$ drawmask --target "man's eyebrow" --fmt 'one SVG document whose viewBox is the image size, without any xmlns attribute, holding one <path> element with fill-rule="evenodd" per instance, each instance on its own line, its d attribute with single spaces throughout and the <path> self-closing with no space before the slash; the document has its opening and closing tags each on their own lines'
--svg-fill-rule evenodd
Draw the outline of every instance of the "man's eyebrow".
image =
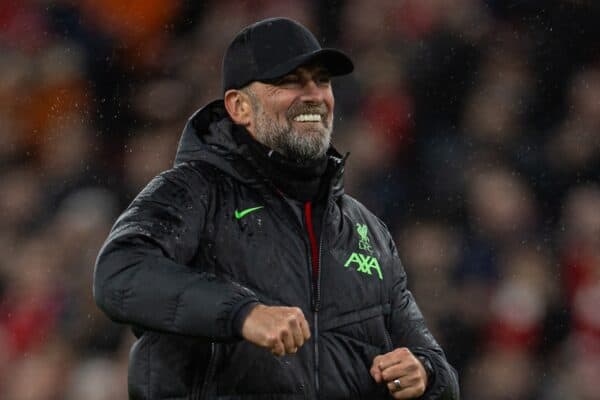
<svg viewBox="0 0 600 400">
<path fill-rule="evenodd" d="M 290 72 L 285 74 L 280 77 L 275 79 L 276 81 L 284 79 L 290 77 L 296 77 L 300 76 L 300 73 L 297 71 L 292 71 Z"/>
</svg>

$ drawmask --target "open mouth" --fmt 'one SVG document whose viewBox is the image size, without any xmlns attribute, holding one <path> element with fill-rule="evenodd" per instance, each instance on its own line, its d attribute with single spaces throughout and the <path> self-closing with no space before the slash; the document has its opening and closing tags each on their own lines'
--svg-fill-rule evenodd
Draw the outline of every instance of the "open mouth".
<svg viewBox="0 0 600 400">
<path fill-rule="evenodd" d="M 294 121 L 299 122 L 321 122 L 323 117 L 319 114 L 299 114 L 293 118 Z"/>
</svg>

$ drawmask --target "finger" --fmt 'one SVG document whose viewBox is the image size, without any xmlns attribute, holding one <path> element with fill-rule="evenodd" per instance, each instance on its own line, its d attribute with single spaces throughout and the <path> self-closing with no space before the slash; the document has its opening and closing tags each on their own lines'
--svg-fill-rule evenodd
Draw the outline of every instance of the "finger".
<svg viewBox="0 0 600 400">
<path fill-rule="evenodd" d="M 372 365 L 370 369 L 370 373 L 371 375 L 377 383 L 381 383 L 382 379 L 381 369 L 379 367 L 380 361 L 382 357 L 380 354 L 373 359 Z"/>
<path fill-rule="evenodd" d="M 377 383 L 381 383 L 383 381 L 381 373 L 378 367 L 375 366 L 370 369 L 370 373 L 373 378 Z"/>
<path fill-rule="evenodd" d="M 415 364 L 402 363 L 398 363 L 400 364 L 395 364 L 388 367 L 381 372 L 383 380 L 387 382 L 391 381 L 396 378 L 400 377 L 401 378 L 408 376 L 412 377 L 414 376 L 418 376 L 418 368 Z"/>
<path fill-rule="evenodd" d="M 410 352 L 407 348 L 398 348 L 390 352 L 383 355 L 379 361 L 379 366 L 382 371 L 388 368 L 393 365 L 402 363 L 415 357 Z"/>
<path fill-rule="evenodd" d="M 401 390 L 405 388 L 403 386 L 403 382 L 404 381 L 399 378 L 395 378 L 395 379 L 391 381 L 386 383 L 389 392 L 392 394 Z"/>
<path fill-rule="evenodd" d="M 275 342 L 275 344 L 271 347 L 271 351 L 274 355 L 278 356 L 282 356 L 285 355 L 285 349 L 284 345 L 282 341 L 279 340 Z"/>
<path fill-rule="evenodd" d="M 408 387 L 392 393 L 391 394 L 394 399 L 411 399 L 416 398 L 420 396 L 425 392 L 424 388 L 412 387 Z"/>
<path fill-rule="evenodd" d="M 376 356 L 375 356 L 372 362 L 372 366 L 374 367 L 379 365 L 380 361 L 383 359 L 383 355 L 378 355 Z"/>
<path fill-rule="evenodd" d="M 293 327 L 292 328 L 292 334 L 295 345 L 299 348 L 300 347 L 304 344 L 304 336 L 301 328 L 299 324 L 300 323 L 295 323 Z"/>
<path fill-rule="evenodd" d="M 387 383 L 387 387 L 390 393 L 396 398 L 411 398 L 422 395 L 425 390 L 425 382 L 417 375 L 409 375 L 403 377 L 397 378 Z M 400 381 L 400 388 L 399 390 L 394 380 L 397 379 Z M 399 393 L 398 397 L 395 395 Z"/>
<path fill-rule="evenodd" d="M 300 347 L 304 344 L 304 339 L 302 331 L 300 327 L 300 322 L 303 317 L 301 310 L 299 310 L 295 313 L 290 313 L 288 317 L 288 326 L 290 333 L 291 337 L 295 347 Z"/>
<path fill-rule="evenodd" d="M 379 370 L 382 374 L 383 379 L 385 379 L 387 375 L 383 374 L 383 373 L 391 368 L 394 368 L 395 370 L 401 365 L 401 361 L 394 359 L 382 359 L 376 365 Z M 391 372 L 388 372 L 387 376 L 389 376 Z"/>
<path fill-rule="evenodd" d="M 394 380 L 387 381 L 386 385 L 390 393 L 394 393 L 405 389 L 410 387 L 410 381 L 407 376 L 403 376 L 405 377 L 399 377 L 392 379 Z M 397 379 L 400 383 L 399 387 L 397 386 L 395 382 Z"/>
<path fill-rule="evenodd" d="M 302 331 L 303 336 L 305 340 L 305 341 L 309 339 L 310 339 L 311 335 L 310 329 L 308 323 L 304 317 L 303 316 L 299 323 Z"/>
<path fill-rule="evenodd" d="M 297 347 L 295 343 L 293 335 L 288 331 L 290 330 L 283 330 L 281 334 L 281 338 L 284 348 L 285 353 L 292 353 L 296 351 L 297 351 Z"/>
</svg>

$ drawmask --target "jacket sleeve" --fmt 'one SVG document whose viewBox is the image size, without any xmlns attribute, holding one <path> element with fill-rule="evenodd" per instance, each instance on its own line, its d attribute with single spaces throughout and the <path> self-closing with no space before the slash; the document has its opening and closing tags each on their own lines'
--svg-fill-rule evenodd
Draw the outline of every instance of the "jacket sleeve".
<svg viewBox="0 0 600 400">
<path fill-rule="evenodd" d="M 196 255 L 206 219 L 208 184 L 199 171 L 188 165 L 181 165 L 154 178 L 118 219 L 111 231 L 97 258 L 94 273 L 94 298 L 98 306 L 114 321 L 129 324 L 136 328 L 222 340 L 232 339 L 236 337 L 233 327 L 236 313 L 250 303 L 258 301 L 256 296 L 247 288 L 196 268 L 188 266 Z"/>
<path fill-rule="evenodd" d="M 394 276 L 394 283 L 392 289 L 392 307 L 390 321 L 391 336 L 394 347 L 408 347 L 414 355 L 426 358 L 431 364 L 433 371 L 422 399 L 458 400 L 460 396 L 459 391 L 458 376 L 455 370 L 447 361 L 443 351 L 426 326 L 424 319 L 411 293 L 407 288 L 407 278 L 406 273 L 398 256 L 395 246 L 392 241 L 392 249 L 395 261 Z"/>
</svg>

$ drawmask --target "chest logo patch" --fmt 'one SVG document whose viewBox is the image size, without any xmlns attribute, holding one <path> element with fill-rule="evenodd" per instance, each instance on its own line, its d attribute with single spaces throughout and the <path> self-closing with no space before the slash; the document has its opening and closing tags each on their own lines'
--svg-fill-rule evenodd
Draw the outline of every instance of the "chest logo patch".
<svg viewBox="0 0 600 400">
<path fill-rule="evenodd" d="M 359 244 L 359 249 L 362 250 L 367 251 L 372 254 L 372 249 L 368 235 L 368 229 L 366 225 L 367 224 L 360 224 L 356 223 L 357 231 L 360 237 Z"/>
<path fill-rule="evenodd" d="M 383 280 L 381 269 L 378 260 L 374 257 L 370 255 L 366 255 L 359 252 L 353 252 L 346 261 L 344 265 L 346 268 L 353 264 L 357 264 L 356 271 L 369 275 L 373 275 L 373 270 L 376 272 L 379 279 Z M 358 246 L 360 250 L 373 253 L 373 251 L 368 234 L 368 229 L 366 224 L 356 224 L 357 231 L 360 237 Z"/>
</svg>

